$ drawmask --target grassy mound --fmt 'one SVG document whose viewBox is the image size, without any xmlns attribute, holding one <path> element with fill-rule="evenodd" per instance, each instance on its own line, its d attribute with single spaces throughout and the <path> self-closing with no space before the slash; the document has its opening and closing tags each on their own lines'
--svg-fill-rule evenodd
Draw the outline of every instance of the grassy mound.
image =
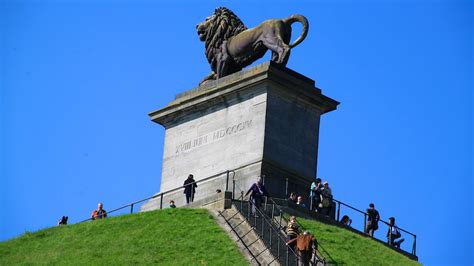
<svg viewBox="0 0 474 266">
<path fill-rule="evenodd" d="M 12 240 L 0 243 L 0 265 L 28 264 L 109 265 L 141 265 L 145 264 L 184 265 L 249 265 L 240 253 L 236 245 L 215 222 L 207 210 L 199 209 L 166 209 L 159 211 L 127 215 L 79 224 L 51 228 L 32 233 L 27 233 Z"/>
<path fill-rule="evenodd" d="M 329 261 L 339 265 L 420 265 L 420 264 L 373 240 L 368 237 L 362 236 L 345 229 L 334 226 L 321 223 L 317 221 L 299 218 L 298 221 L 305 229 L 315 235 L 320 245 L 319 252 Z"/>
</svg>

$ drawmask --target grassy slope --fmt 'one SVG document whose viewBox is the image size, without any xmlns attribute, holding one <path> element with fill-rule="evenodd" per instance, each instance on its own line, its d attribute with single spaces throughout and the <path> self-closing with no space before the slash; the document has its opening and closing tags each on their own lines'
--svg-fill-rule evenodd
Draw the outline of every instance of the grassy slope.
<svg viewBox="0 0 474 266">
<path fill-rule="evenodd" d="M 301 219 L 297 221 L 306 229 L 315 235 L 320 245 L 319 251 L 328 261 L 332 261 L 338 264 L 351 265 L 421 265 L 414 261 L 367 237 L 362 236 L 338 227 L 324 224 L 316 221 Z"/>
<path fill-rule="evenodd" d="M 188 265 L 249 265 L 240 253 L 236 245 L 214 221 L 212 217 L 205 209 L 168 209 L 160 211 L 128 215 L 61 227 L 50 228 L 33 233 L 27 233 L 20 237 L 9 241 L 0 243 L 0 265 L 25 264 L 55 264 L 112 265 L 116 264 L 123 265 L 147 264 Z"/>
</svg>

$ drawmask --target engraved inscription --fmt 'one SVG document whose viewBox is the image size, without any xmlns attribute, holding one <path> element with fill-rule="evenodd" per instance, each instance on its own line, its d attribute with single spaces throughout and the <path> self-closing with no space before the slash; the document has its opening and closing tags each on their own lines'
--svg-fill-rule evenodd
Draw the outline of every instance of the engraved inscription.
<svg viewBox="0 0 474 266">
<path fill-rule="evenodd" d="M 204 135 L 191 140 L 187 141 L 176 146 L 176 154 L 181 152 L 185 152 L 190 150 L 194 148 L 209 144 L 223 139 L 228 136 L 236 134 L 249 128 L 252 126 L 252 120 L 248 120 L 231 126 L 211 132 Z"/>
</svg>

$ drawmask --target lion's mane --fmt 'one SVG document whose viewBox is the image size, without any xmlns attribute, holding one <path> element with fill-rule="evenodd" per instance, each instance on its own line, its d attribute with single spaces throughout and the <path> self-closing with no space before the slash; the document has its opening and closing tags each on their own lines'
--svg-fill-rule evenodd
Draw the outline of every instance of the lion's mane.
<svg viewBox="0 0 474 266">
<path fill-rule="evenodd" d="M 211 69 L 216 70 L 216 57 L 219 52 L 221 48 L 222 43 L 227 40 L 243 31 L 247 29 L 247 28 L 239 18 L 230 10 L 224 7 L 220 7 L 215 10 L 214 14 L 211 19 L 210 24 L 207 30 L 205 45 L 206 51 L 206 56 L 208 61 L 211 66 Z"/>
</svg>

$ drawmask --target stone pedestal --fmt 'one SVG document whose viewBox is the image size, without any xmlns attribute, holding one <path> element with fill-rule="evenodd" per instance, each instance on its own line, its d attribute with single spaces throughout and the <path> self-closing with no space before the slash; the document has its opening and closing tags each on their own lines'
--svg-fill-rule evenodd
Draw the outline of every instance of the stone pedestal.
<svg viewBox="0 0 474 266">
<path fill-rule="evenodd" d="M 266 174 L 265 185 L 273 197 L 286 197 L 287 190 L 306 194 L 310 184 L 316 177 L 320 119 L 320 115 L 336 109 L 338 102 L 323 95 L 315 85 L 314 81 L 287 68 L 280 68 L 269 62 L 231 75 L 177 95 L 175 99 L 165 107 L 149 114 L 153 121 L 166 127 L 161 183 L 161 192 L 182 186 L 188 174 L 193 173 L 196 181 L 229 170 L 235 170 L 236 189 L 245 190 L 262 174 Z M 221 188 L 225 180 L 221 179 L 208 187 L 198 187 L 196 197 L 206 197 Z M 150 208 L 149 204 L 144 209 Z"/>
</svg>

